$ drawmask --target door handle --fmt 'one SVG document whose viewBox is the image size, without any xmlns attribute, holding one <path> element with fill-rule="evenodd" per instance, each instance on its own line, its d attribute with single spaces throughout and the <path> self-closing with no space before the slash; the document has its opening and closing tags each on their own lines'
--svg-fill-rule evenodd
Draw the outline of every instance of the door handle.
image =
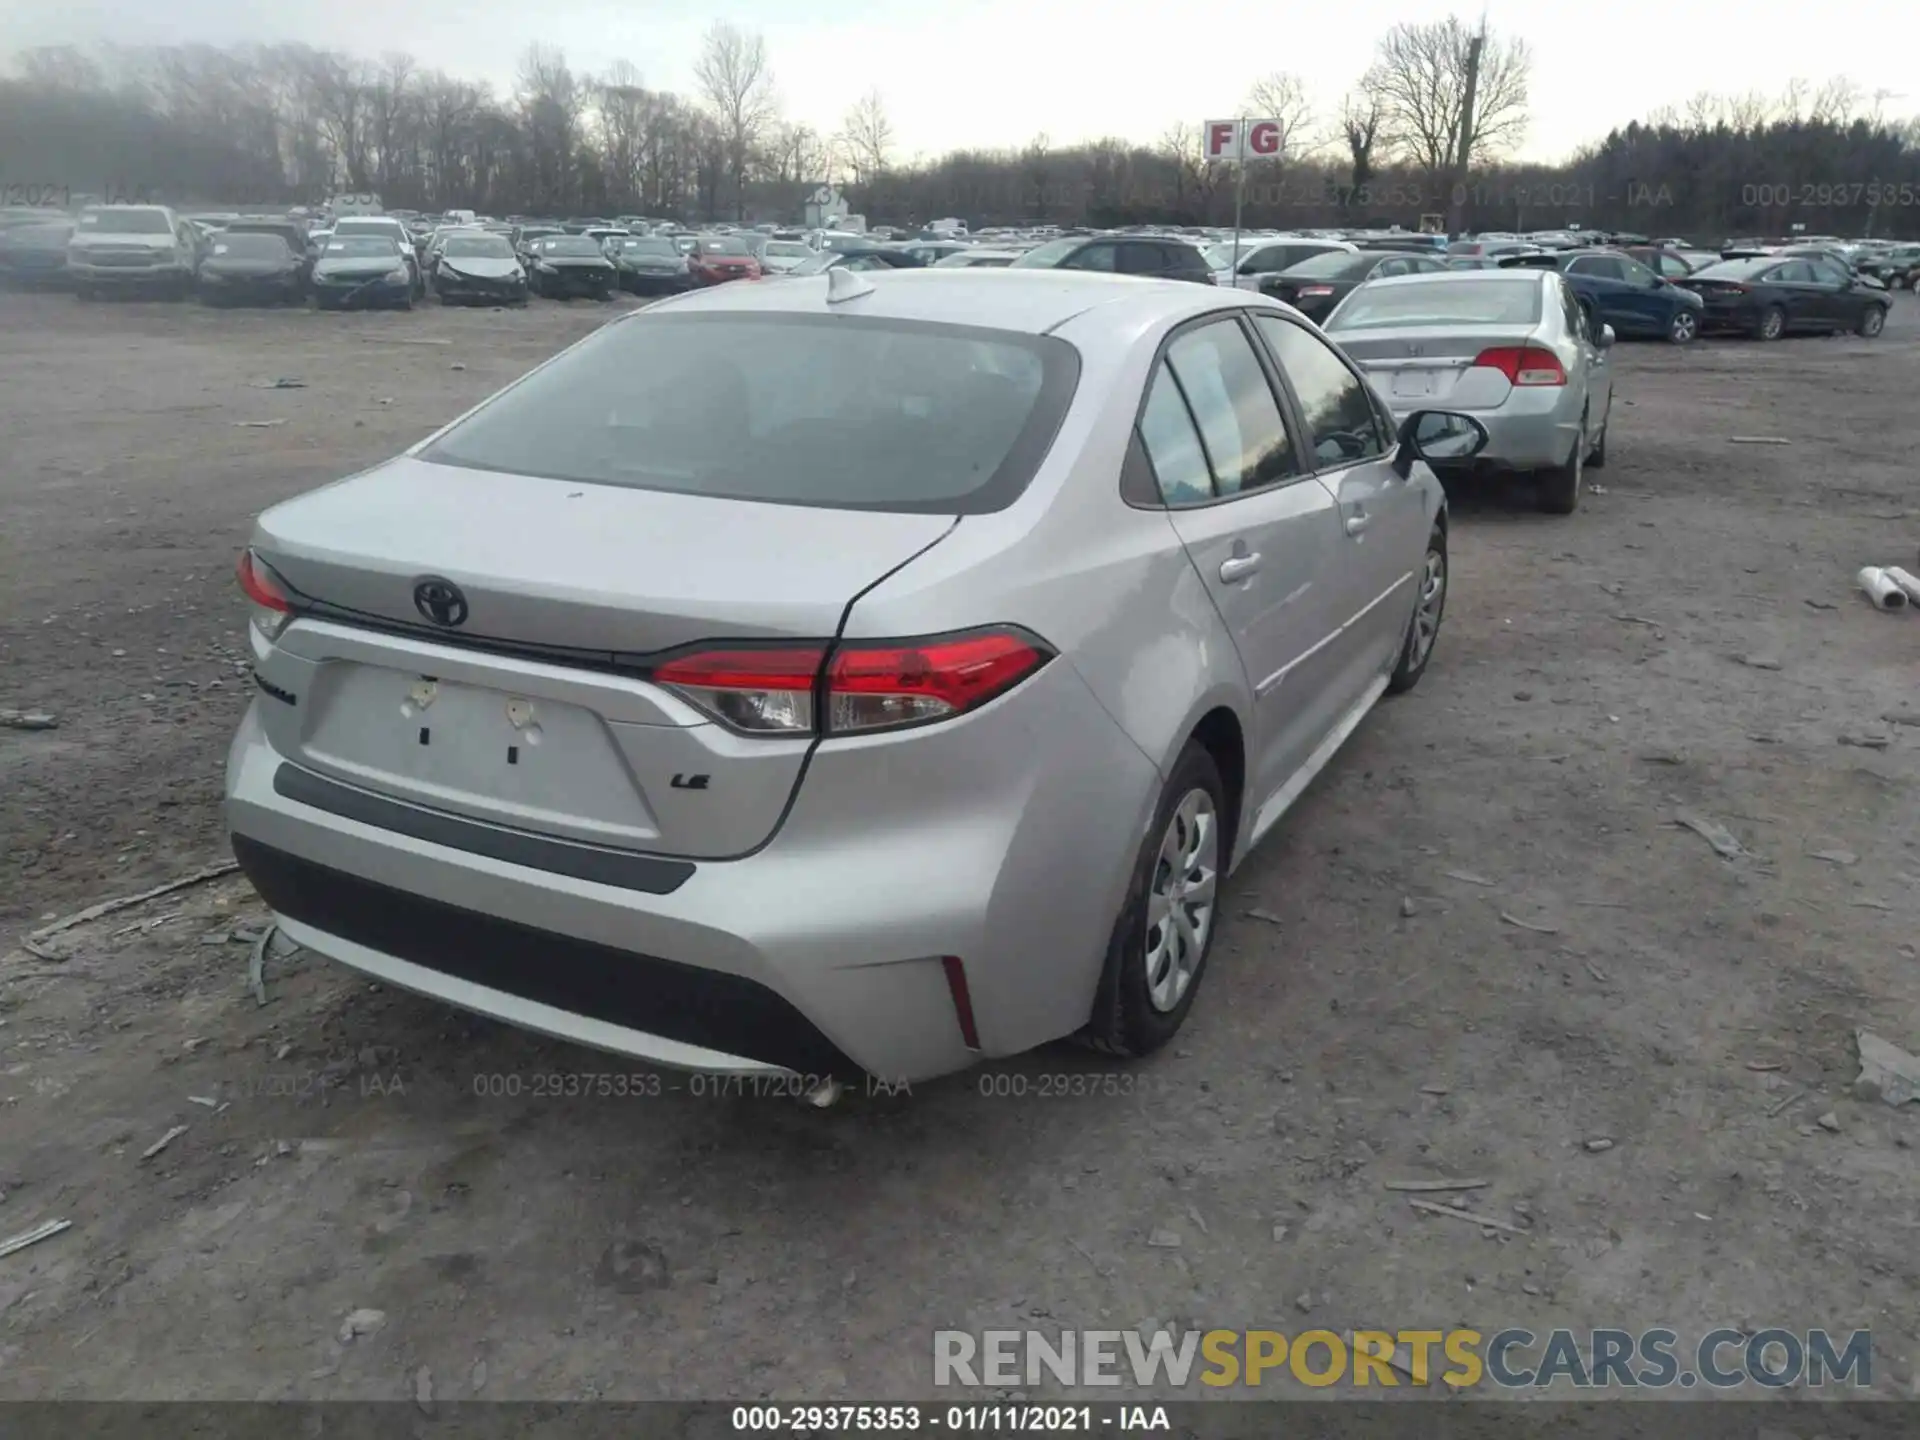
<svg viewBox="0 0 1920 1440">
<path fill-rule="evenodd" d="M 1263 559 L 1258 552 L 1246 555 L 1234 556 L 1222 562 L 1219 569 L 1219 576 L 1222 582 L 1233 583 L 1252 575 L 1260 568 Z"/>
<path fill-rule="evenodd" d="M 1363 533 L 1370 524 L 1370 517 L 1363 513 L 1357 513 L 1347 516 L 1344 523 L 1346 533 L 1351 536 L 1357 536 Z"/>
</svg>

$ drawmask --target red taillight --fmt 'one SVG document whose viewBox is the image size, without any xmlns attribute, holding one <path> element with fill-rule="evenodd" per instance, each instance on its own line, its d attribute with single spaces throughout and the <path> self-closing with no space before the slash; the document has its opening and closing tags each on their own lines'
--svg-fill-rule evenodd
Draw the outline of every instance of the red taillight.
<svg viewBox="0 0 1920 1440">
<path fill-rule="evenodd" d="M 653 679 L 736 728 L 756 734 L 785 735 L 862 733 L 936 721 L 972 710 L 1010 689 L 1052 659 L 1053 652 L 1035 639 L 1015 630 L 994 629 L 909 642 L 851 642 L 836 647 L 822 674 L 823 647 L 812 645 L 704 650 L 667 661 L 653 671 Z M 817 713 L 816 700 L 824 700 L 825 714 Z"/>
<path fill-rule="evenodd" d="M 241 552 L 236 568 L 238 582 L 251 607 L 251 622 L 264 638 L 271 642 L 292 622 L 292 609 L 288 588 L 249 548 Z"/>
<path fill-rule="evenodd" d="M 237 565 L 237 577 L 241 588 L 250 601 L 265 608 L 283 613 L 291 612 L 290 602 L 276 575 L 257 558 L 249 548 L 241 552 Z"/>
<path fill-rule="evenodd" d="M 824 652 L 818 645 L 751 649 L 719 649 L 694 653 L 666 662 L 654 670 L 652 679 L 677 691 L 694 704 L 741 730 L 770 734 L 812 734 L 814 727 L 814 691 Z"/>
<path fill-rule="evenodd" d="M 1551 351 L 1535 346 L 1492 347 L 1481 352 L 1473 362 L 1474 368 L 1493 368 L 1505 375 L 1510 384 L 1517 386 L 1564 386 L 1567 382 L 1567 375 L 1558 357 Z"/>
</svg>

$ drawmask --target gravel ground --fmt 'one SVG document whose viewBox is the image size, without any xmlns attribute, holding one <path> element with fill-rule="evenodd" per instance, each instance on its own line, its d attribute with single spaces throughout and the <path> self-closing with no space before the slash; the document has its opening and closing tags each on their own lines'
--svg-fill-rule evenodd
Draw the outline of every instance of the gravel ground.
<svg viewBox="0 0 1920 1440">
<path fill-rule="evenodd" d="M 1914 1394 L 1920 1324 L 1913 1112 L 1851 1098 L 1857 1026 L 1920 1050 L 1920 728 L 1882 718 L 1920 709 L 1920 618 L 1876 615 L 1851 589 L 1862 562 L 1915 564 L 1920 511 L 1907 439 L 1920 440 L 1920 318 L 1905 295 L 1884 338 L 1623 347 L 1609 463 L 1577 516 L 1553 520 L 1494 488 L 1458 494 L 1449 620 L 1425 683 L 1375 714 L 1233 884 L 1206 990 L 1176 1048 L 1124 1070 L 1061 1046 L 899 1095 L 855 1095 L 826 1113 L 639 1076 L 624 1097 L 566 1092 L 622 1062 L 462 1016 L 303 954 L 269 960 L 265 1006 L 246 989 L 247 929 L 266 913 L 235 875 L 67 931 L 52 962 L 15 948 L 38 923 L 224 859 L 217 798 L 225 746 L 248 695 L 232 559 L 255 511 L 395 452 L 606 317 L 601 306 L 326 316 L 0 295 L 0 706 L 54 712 L 58 729 L 0 732 L 0 1238 L 63 1217 L 70 1230 L 0 1261 L 0 1397 L 411 1398 L 423 1366 L 438 1397 L 930 1397 L 933 1329 L 1103 1326 L 1440 1327 L 1871 1327 L 1876 1394 Z M 1467 1174 L 1491 1182 L 1467 1199 L 1510 1231 L 1421 1216 L 1386 1181 Z M 1673 818 L 1686 809 L 1728 828 L 1743 850 L 1728 860 Z M 386 1313 L 379 1331 L 340 1343 L 342 1319 L 362 1307 Z"/>
</svg>

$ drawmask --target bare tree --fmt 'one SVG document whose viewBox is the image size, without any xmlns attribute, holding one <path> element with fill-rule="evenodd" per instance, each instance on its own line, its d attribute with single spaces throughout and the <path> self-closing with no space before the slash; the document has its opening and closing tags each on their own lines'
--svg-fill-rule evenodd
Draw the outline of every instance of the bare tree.
<svg viewBox="0 0 1920 1440">
<path fill-rule="evenodd" d="M 1280 160 L 1298 158 L 1313 147 L 1310 143 L 1314 112 L 1301 80 L 1295 74 L 1275 71 L 1257 81 L 1252 87 L 1245 102 L 1244 114 L 1251 117 L 1275 119 L 1279 124 L 1281 139 Z"/>
<path fill-rule="evenodd" d="M 886 170 L 894 138 L 893 128 L 880 91 L 876 88 L 868 91 L 846 114 L 838 138 L 844 150 L 856 184 L 869 183 Z"/>
<path fill-rule="evenodd" d="M 579 123 L 584 100 L 581 86 L 558 50 L 535 42 L 523 55 L 517 83 L 529 175 L 527 187 L 544 208 L 566 209 L 577 190 L 575 173 Z"/>
<path fill-rule="evenodd" d="M 745 219 L 745 183 L 749 160 L 778 112 L 774 84 L 763 36 L 747 34 L 724 22 L 716 22 L 706 33 L 701 54 L 695 66 L 695 79 L 720 131 L 725 150 L 726 169 L 733 185 L 737 219 Z"/>
<path fill-rule="evenodd" d="M 1355 194 L 1370 183 L 1375 172 L 1374 161 L 1375 147 L 1381 140 L 1384 119 L 1382 103 L 1371 73 L 1362 80 L 1360 87 L 1343 98 L 1339 119 L 1340 132 L 1349 158 L 1352 189 Z"/>
<path fill-rule="evenodd" d="M 1441 22 L 1399 24 L 1382 39 L 1370 77 L 1381 105 L 1383 121 L 1396 147 L 1430 175 L 1456 186 L 1468 165 L 1490 157 L 1520 138 L 1526 127 L 1531 55 L 1523 39 L 1500 41 L 1481 31 L 1470 31 L 1454 16 Z"/>
<path fill-rule="evenodd" d="M 1823 83 L 1813 95 L 1810 118 L 1815 122 L 1839 126 L 1847 125 L 1858 112 L 1865 96 L 1859 86 L 1845 76 L 1835 76 Z"/>
</svg>

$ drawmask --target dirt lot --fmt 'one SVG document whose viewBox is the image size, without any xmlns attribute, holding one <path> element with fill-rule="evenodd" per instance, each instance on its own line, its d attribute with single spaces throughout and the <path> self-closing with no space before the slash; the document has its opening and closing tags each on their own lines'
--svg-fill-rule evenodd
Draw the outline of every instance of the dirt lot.
<svg viewBox="0 0 1920 1440">
<path fill-rule="evenodd" d="M 1856 1026 L 1920 1049 L 1920 728 L 1882 718 L 1920 709 L 1920 618 L 1876 615 L 1850 589 L 1862 562 L 1916 563 L 1920 314 L 1905 295 L 1884 338 L 1622 347 L 1610 463 L 1578 515 L 1556 521 L 1492 490 L 1457 496 L 1453 600 L 1434 666 L 1418 692 L 1381 708 L 1236 881 L 1207 989 L 1178 1048 L 1120 1076 L 1119 1094 L 1061 1095 L 1053 1077 L 1114 1073 L 1066 1046 L 894 1097 L 855 1096 L 827 1113 L 739 1097 L 535 1098 L 536 1077 L 623 1067 L 373 986 L 306 954 L 270 961 L 264 1007 L 246 989 L 247 944 L 221 938 L 265 914 L 233 876 L 63 934 L 54 963 L 15 948 L 38 923 L 224 859 L 217 790 L 227 740 L 249 695 L 232 558 L 259 508 L 391 454 L 601 320 L 597 307 L 314 317 L 0 295 L 0 706 L 54 711 L 57 730 L 0 732 L 0 1237 L 61 1217 L 70 1230 L 0 1261 L 0 1397 L 410 1397 L 423 1366 L 438 1397 L 902 1398 L 931 1395 L 931 1330 L 951 1327 L 1528 1325 L 1872 1327 L 1876 1393 L 1912 1394 L 1920 1359 L 1919 1116 L 1850 1098 Z M 1492 1183 L 1465 1198 L 1512 1232 L 1420 1216 L 1385 1181 L 1471 1174 Z M 1673 818 L 1686 808 L 1728 827 L 1747 853 L 1726 860 Z M 385 1328 L 342 1345 L 335 1333 L 362 1306 L 386 1312 Z"/>
</svg>

